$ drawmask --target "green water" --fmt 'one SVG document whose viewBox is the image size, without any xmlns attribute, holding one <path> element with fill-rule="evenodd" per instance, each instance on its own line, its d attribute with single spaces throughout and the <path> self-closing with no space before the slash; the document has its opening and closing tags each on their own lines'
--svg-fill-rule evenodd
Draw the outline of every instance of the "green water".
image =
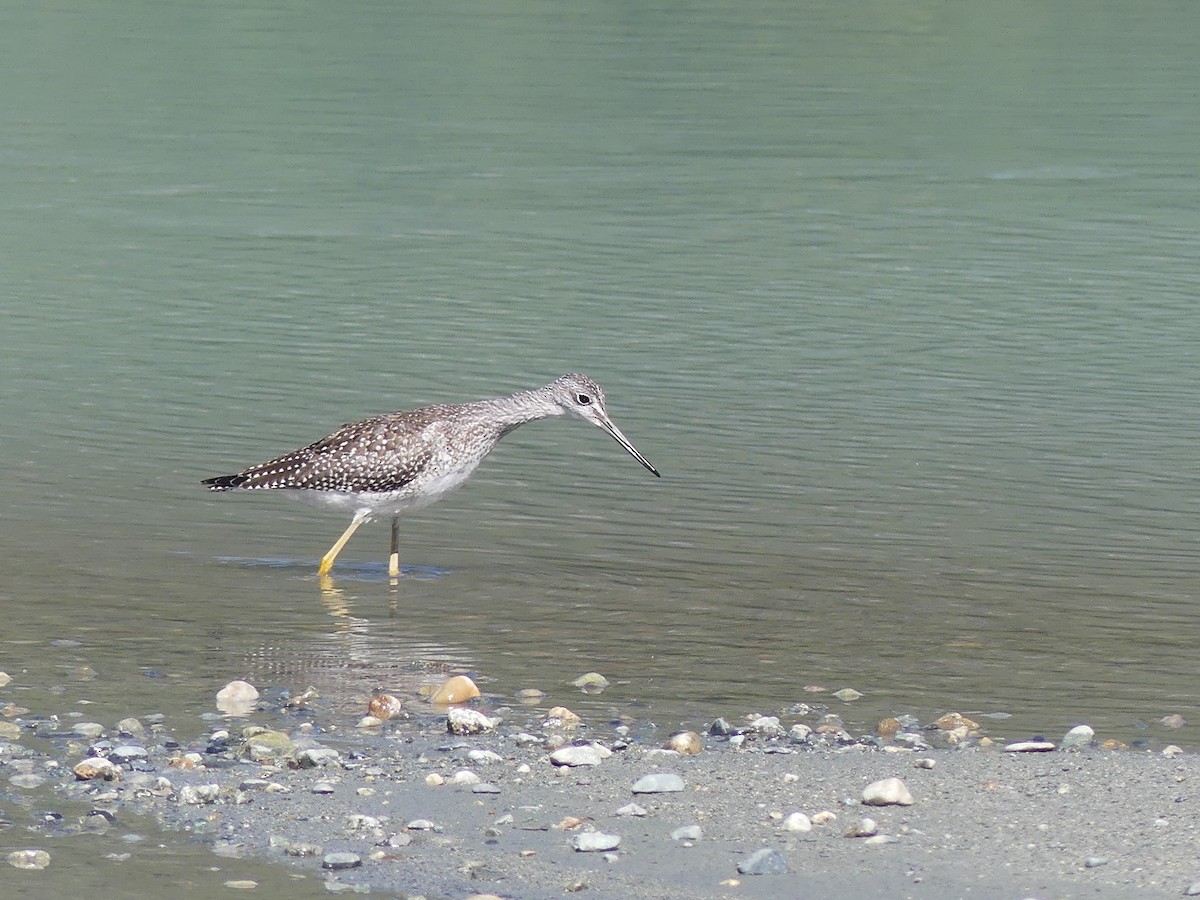
<svg viewBox="0 0 1200 900">
<path fill-rule="evenodd" d="M 78 709 L 101 721 L 161 710 L 180 734 L 203 733 L 215 690 L 231 677 L 359 695 L 435 665 L 464 666 L 502 698 L 531 685 L 599 720 L 630 708 L 666 729 L 813 699 L 801 686 L 856 687 L 865 699 L 836 709 L 863 730 L 885 713 L 958 710 L 1012 715 L 995 729 L 1014 738 L 1088 722 L 1103 736 L 1195 741 L 1152 725 L 1169 712 L 1197 720 L 1197 368 L 1200 237 L 1199 8 L 1187 3 L 625 4 L 60 3 L 14 5 L 0 34 L 0 542 L 4 555 L 0 665 L 17 679 L 4 694 L 49 715 Z M 364 528 L 347 548 L 333 588 L 323 592 L 311 573 L 346 521 L 275 497 L 211 497 L 197 483 L 311 441 L 354 418 L 435 401 L 475 399 L 542 384 L 567 371 L 586 371 L 606 386 L 612 417 L 665 476 L 654 480 L 603 434 L 577 422 L 542 422 L 514 433 L 460 493 L 403 521 L 402 560 L 418 577 L 387 583 L 387 527 Z M 593 668 L 617 683 L 600 697 L 580 697 L 566 683 Z M 81 665 L 98 673 L 92 682 L 67 679 Z"/>
</svg>

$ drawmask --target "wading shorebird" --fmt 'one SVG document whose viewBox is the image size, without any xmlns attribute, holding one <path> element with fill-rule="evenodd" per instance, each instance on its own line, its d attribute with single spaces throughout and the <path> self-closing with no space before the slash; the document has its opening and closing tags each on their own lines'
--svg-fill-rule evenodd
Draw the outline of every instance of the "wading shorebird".
<svg viewBox="0 0 1200 900">
<path fill-rule="evenodd" d="M 506 397 L 459 404 L 440 404 L 377 416 L 343 426 L 322 440 L 236 473 L 203 480 L 211 491 L 283 490 L 313 504 L 354 513 L 348 527 L 321 560 L 317 574 L 328 575 L 338 555 L 360 525 L 382 516 L 393 516 L 388 574 L 399 575 L 399 514 L 432 504 L 465 482 L 500 439 L 528 422 L 569 413 L 601 428 L 656 477 L 660 474 L 613 423 L 604 409 L 604 392 L 594 380 L 582 374 L 567 374 L 539 389 L 516 392 Z"/>
</svg>

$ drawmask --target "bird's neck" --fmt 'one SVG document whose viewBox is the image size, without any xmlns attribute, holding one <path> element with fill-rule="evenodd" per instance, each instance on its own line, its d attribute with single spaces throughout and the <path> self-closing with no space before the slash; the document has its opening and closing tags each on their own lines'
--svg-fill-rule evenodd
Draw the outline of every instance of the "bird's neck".
<svg viewBox="0 0 1200 900">
<path fill-rule="evenodd" d="M 519 391 L 507 397 L 482 402 L 488 406 L 491 419 L 499 430 L 501 436 L 506 435 L 518 427 L 529 422 L 564 414 L 564 409 L 545 394 L 544 389 Z"/>
</svg>

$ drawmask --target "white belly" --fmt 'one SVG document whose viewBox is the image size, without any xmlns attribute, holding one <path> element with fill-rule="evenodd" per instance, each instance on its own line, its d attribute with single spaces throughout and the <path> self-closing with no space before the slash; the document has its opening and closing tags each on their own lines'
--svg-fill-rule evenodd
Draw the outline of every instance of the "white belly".
<svg viewBox="0 0 1200 900">
<path fill-rule="evenodd" d="M 294 497 L 304 503 L 353 514 L 364 512 L 368 519 L 387 516 L 393 516 L 428 506 L 463 484 L 471 474 L 471 470 L 448 473 L 418 480 L 396 491 L 371 493 L 355 493 L 339 491 L 322 491 L 302 489 L 283 489 L 282 492 Z"/>
</svg>

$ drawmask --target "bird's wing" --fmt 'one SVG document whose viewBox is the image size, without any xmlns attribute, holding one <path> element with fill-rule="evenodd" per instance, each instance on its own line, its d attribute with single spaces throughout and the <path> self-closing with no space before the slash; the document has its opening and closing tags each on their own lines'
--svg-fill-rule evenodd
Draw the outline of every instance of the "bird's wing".
<svg viewBox="0 0 1200 900">
<path fill-rule="evenodd" d="M 384 492 L 399 490 L 418 476 L 432 458 L 432 448 L 425 446 L 419 435 L 405 429 L 396 429 L 385 415 L 343 426 L 333 433 L 309 445 L 249 468 L 234 476 L 227 476 L 207 482 L 213 490 L 244 489 L 303 489 L 323 491 Z"/>
</svg>

